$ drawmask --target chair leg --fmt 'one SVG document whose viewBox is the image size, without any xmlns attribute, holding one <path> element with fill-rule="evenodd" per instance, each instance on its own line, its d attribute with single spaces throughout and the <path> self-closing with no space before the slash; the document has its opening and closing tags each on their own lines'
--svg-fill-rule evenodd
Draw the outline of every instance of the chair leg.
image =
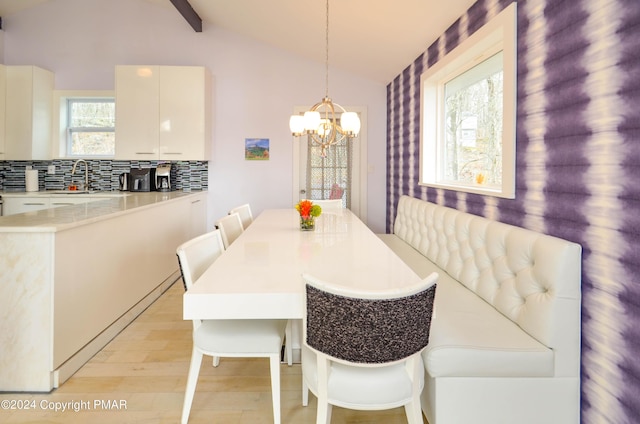
<svg viewBox="0 0 640 424">
<path fill-rule="evenodd" d="M 422 412 L 420 399 L 421 391 L 419 383 L 420 379 L 419 378 L 420 374 L 425 372 L 423 364 L 419 354 L 415 354 L 408 359 L 405 365 L 412 383 L 412 400 L 404 406 L 407 417 L 408 424 L 423 424 Z"/>
<path fill-rule="evenodd" d="M 317 417 L 316 424 L 331 424 L 332 406 L 328 401 L 328 378 L 330 370 L 330 361 L 326 358 L 316 355 L 317 375 L 318 380 L 316 393 L 317 401 Z"/>
<path fill-rule="evenodd" d="M 186 424 L 188 420 L 197 383 L 203 355 L 194 347 L 192 353 L 191 361 L 189 369 L 182 414 L 181 423 Z"/>
<path fill-rule="evenodd" d="M 291 337 L 292 331 L 292 325 L 291 320 L 288 320 L 286 325 L 285 332 L 285 352 L 288 366 L 292 366 L 292 335 Z"/>
<path fill-rule="evenodd" d="M 415 398 L 412 402 L 410 402 L 404 406 L 408 424 L 423 424 L 422 413 L 421 407 L 419 399 L 416 402 Z"/>
<path fill-rule="evenodd" d="M 280 357 L 279 353 L 270 356 L 270 364 L 271 382 L 272 392 L 273 406 L 274 424 L 280 424 L 281 420 L 280 397 Z"/>
<path fill-rule="evenodd" d="M 218 367 L 220 363 L 220 357 L 216 357 L 218 356 L 214 357 L 213 358 L 213 367 Z"/>
<path fill-rule="evenodd" d="M 317 415 L 316 424 L 331 424 L 332 409 L 332 405 L 328 403 L 327 399 L 321 399 L 319 396 L 318 398 Z"/>
<path fill-rule="evenodd" d="M 302 384 L 302 404 L 304 407 L 308 406 L 309 393 L 309 389 L 303 375 Z"/>
</svg>

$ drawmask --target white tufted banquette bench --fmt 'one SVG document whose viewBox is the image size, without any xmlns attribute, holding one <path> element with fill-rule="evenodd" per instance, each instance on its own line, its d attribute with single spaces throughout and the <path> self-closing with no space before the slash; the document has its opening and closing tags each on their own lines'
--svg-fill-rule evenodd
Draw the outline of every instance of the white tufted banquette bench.
<svg viewBox="0 0 640 424">
<path fill-rule="evenodd" d="M 429 344 L 423 353 L 425 372 L 425 388 L 422 394 L 422 408 L 430 424 L 579 424 L 580 417 L 581 246 L 574 243 L 403 195 L 399 201 L 393 234 L 379 235 L 421 278 L 436 270 L 439 276 Z"/>
</svg>

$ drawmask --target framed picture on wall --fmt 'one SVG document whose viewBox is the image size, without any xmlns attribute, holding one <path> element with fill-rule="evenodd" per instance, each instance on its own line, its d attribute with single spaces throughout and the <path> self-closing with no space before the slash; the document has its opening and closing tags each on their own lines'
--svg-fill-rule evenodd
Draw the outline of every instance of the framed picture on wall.
<svg viewBox="0 0 640 424">
<path fill-rule="evenodd" d="M 269 139 L 265 138 L 245 138 L 245 160 L 269 160 Z"/>
</svg>

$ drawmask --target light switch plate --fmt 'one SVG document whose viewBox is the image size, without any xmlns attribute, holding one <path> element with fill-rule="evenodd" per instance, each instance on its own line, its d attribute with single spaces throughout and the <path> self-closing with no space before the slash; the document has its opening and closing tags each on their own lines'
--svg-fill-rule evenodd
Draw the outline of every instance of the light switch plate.
<svg viewBox="0 0 640 424">
<path fill-rule="evenodd" d="M 56 169 L 55 165 L 49 165 L 48 168 L 48 174 L 53 175 L 55 174 Z"/>
</svg>

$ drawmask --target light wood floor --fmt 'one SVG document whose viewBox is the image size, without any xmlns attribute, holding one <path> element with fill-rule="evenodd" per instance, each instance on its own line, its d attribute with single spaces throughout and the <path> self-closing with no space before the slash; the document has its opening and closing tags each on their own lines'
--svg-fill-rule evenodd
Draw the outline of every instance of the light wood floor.
<svg viewBox="0 0 640 424">
<path fill-rule="evenodd" d="M 182 283 L 179 279 L 171 288 L 61 387 L 49 394 L 0 394 L 0 401 L 13 401 L 13 406 L 21 406 L 22 410 L 7 410 L 4 402 L 0 411 L 0 423 L 179 423 L 192 345 L 192 323 L 182 319 Z M 272 423 L 271 394 L 268 359 L 222 359 L 219 368 L 212 367 L 210 358 L 205 356 L 190 416 L 190 423 L 225 424 L 253 424 Z M 281 367 L 281 398 L 282 422 L 297 424 L 314 423 L 316 411 L 315 397 L 310 395 L 309 406 L 301 407 L 301 370 L 299 364 L 290 367 L 283 363 Z M 389 411 L 363 412 L 334 408 L 332 423 L 374 423 L 395 424 L 406 423 L 404 410 L 400 408 Z M 67 407 L 67 411 L 53 411 L 56 407 Z"/>
</svg>

